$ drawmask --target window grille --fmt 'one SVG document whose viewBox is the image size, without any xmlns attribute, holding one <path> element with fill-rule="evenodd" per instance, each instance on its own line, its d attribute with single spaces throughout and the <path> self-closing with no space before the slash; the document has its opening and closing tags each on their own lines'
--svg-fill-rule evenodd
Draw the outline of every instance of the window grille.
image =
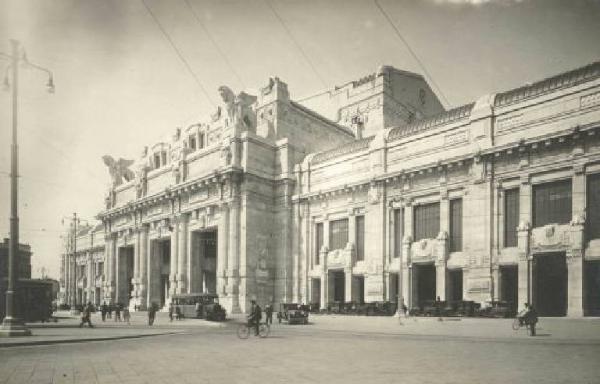
<svg viewBox="0 0 600 384">
<path fill-rule="evenodd" d="M 543 184 L 534 186 L 533 191 L 533 226 L 538 227 L 550 224 L 565 224 L 569 223 L 572 217 L 572 188 L 570 180 Z"/>
<path fill-rule="evenodd" d="M 455 199 L 450 201 L 450 229 L 449 227 L 450 252 L 455 252 L 462 251 L 463 227 L 462 223 L 463 219 L 462 199 Z"/>
<path fill-rule="evenodd" d="M 356 258 L 358 262 L 364 260 L 364 245 L 365 231 L 365 217 L 361 215 L 362 216 L 356 216 Z"/>
<path fill-rule="evenodd" d="M 324 236 L 323 235 L 324 230 L 323 229 L 323 223 L 317 223 L 316 225 L 315 236 L 315 265 L 319 265 L 320 263 L 320 252 L 323 245 Z"/>
<path fill-rule="evenodd" d="M 348 219 L 342 219 L 329 222 L 329 246 L 330 250 L 342 249 L 345 248 L 348 241 Z"/>
<path fill-rule="evenodd" d="M 416 206 L 414 210 L 414 238 L 416 242 L 422 239 L 433 239 L 437 237 L 440 227 L 440 214 L 439 203 L 432 203 L 424 205 Z"/>
<path fill-rule="evenodd" d="M 519 219 L 519 197 L 520 193 L 518 188 L 514 189 L 504 191 L 504 247 L 517 247 L 518 235 L 517 230 Z"/>
<path fill-rule="evenodd" d="M 587 189 L 586 226 L 587 238 L 588 240 L 600 238 L 600 174 L 589 175 L 587 181 Z"/>
<path fill-rule="evenodd" d="M 403 209 L 395 209 L 393 213 L 394 231 L 394 257 L 401 257 L 402 253 L 402 241 L 404 234 L 404 223 L 403 221 L 404 217 L 404 213 Z"/>
</svg>

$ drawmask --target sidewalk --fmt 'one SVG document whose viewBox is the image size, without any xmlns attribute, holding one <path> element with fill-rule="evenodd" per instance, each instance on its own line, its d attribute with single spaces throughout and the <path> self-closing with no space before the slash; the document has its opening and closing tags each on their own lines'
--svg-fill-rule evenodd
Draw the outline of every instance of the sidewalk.
<svg viewBox="0 0 600 384">
<path fill-rule="evenodd" d="M 48 323 L 27 323 L 33 336 L 8 338 L 0 338 L 0 348 L 22 346 L 47 345 L 52 344 L 115 340 L 136 338 L 183 333 L 192 328 L 203 328 L 222 327 L 223 323 L 217 323 L 196 319 L 187 319 L 170 322 L 166 313 L 157 313 L 154 326 L 147 326 L 147 312 L 140 312 L 132 313 L 130 324 L 114 321 L 114 317 L 103 322 L 99 313 L 93 314 L 91 321 L 95 328 L 90 328 L 86 325 L 79 327 L 80 320 L 79 316 L 71 315 L 68 311 L 55 313 L 59 321 Z"/>
<path fill-rule="evenodd" d="M 515 332 L 512 328 L 513 319 L 463 318 L 450 318 L 446 317 L 440 322 L 437 317 L 415 317 L 405 318 L 371 316 L 315 315 L 311 314 L 309 320 L 311 324 L 316 325 L 319 329 L 352 333 L 376 333 L 402 335 L 435 336 L 440 336 L 483 339 L 514 339 L 531 338 L 524 327 Z M 537 333 L 536 340 L 551 340 L 555 342 L 583 343 L 600 344 L 600 318 L 582 318 L 578 319 L 562 318 L 540 318 L 536 329 Z"/>
</svg>

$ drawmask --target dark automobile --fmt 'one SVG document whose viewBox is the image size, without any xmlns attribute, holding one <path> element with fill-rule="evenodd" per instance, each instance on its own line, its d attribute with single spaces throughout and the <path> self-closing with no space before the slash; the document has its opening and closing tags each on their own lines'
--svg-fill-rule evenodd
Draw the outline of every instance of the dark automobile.
<svg viewBox="0 0 600 384">
<path fill-rule="evenodd" d="M 190 294 L 177 294 L 172 297 L 172 302 L 175 307 L 179 308 L 182 318 L 201 318 L 212 321 L 224 321 L 226 317 L 226 311 L 218 302 L 218 295 L 209 293 L 194 293 Z"/>
<path fill-rule="evenodd" d="M 474 315 L 478 309 L 479 304 L 472 301 L 458 300 L 453 301 L 448 301 L 443 308 L 442 315 L 447 316 L 469 317 Z"/>
<path fill-rule="evenodd" d="M 429 300 L 424 302 L 423 307 L 421 314 L 425 316 L 442 316 L 446 315 L 447 311 L 447 305 L 446 301 Z"/>
<path fill-rule="evenodd" d="M 394 315 L 395 311 L 396 311 L 397 303 L 386 301 L 377 302 L 373 302 L 367 303 L 363 306 L 359 307 L 358 313 L 362 314 L 363 313 L 369 316 L 389 316 Z"/>
<path fill-rule="evenodd" d="M 280 308 L 282 309 L 277 314 L 279 321 L 284 320 L 288 322 L 288 324 L 308 324 L 309 306 L 299 304 L 295 303 L 282 303 Z"/>
<path fill-rule="evenodd" d="M 335 301 L 328 303 L 327 309 L 327 313 L 332 314 L 339 314 L 343 313 L 344 307 L 344 302 L 338 301 Z"/>
<path fill-rule="evenodd" d="M 498 318 L 505 318 L 514 317 L 516 313 L 515 312 L 512 304 L 508 302 L 504 301 L 487 301 L 482 304 L 480 310 L 479 308 L 478 314 L 483 317 Z"/>
</svg>

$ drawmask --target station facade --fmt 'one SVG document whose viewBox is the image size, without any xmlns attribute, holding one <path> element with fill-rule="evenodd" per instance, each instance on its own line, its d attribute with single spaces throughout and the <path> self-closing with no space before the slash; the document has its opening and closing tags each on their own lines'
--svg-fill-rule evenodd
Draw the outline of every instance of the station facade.
<svg viewBox="0 0 600 384">
<path fill-rule="evenodd" d="M 71 301 L 117 302 L 143 309 L 151 303 L 166 305 L 174 293 L 214 292 L 229 312 L 247 311 L 252 298 L 261 304 L 290 302 L 319 303 L 322 308 L 333 302 L 403 301 L 410 307 L 418 307 L 428 300 L 502 300 L 521 305 L 532 301 L 542 316 L 578 316 L 599 314 L 600 306 L 600 62 L 508 91 L 484 96 L 474 102 L 446 111 L 421 75 L 388 67 L 305 100 L 293 101 L 284 82 L 272 77 L 257 97 L 220 87 L 221 105 L 206 121 L 175 131 L 170 139 L 145 147 L 130 169 L 124 160 L 109 163 L 113 184 L 106 198 L 106 209 L 98 214 L 102 224 L 78 232 L 76 252 L 66 250 L 61 284 Z"/>
</svg>

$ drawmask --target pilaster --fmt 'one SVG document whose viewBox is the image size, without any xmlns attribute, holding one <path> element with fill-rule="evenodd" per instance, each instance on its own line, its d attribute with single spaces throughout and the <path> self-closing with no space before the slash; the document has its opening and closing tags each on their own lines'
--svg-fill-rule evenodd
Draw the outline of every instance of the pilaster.
<svg viewBox="0 0 600 384">
<path fill-rule="evenodd" d="M 187 286 L 188 282 L 186 280 L 188 273 L 187 269 L 188 263 L 187 264 L 189 250 L 187 246 L 188 232 L 188 214 L 181 214 L 179 222 L 178 249 L 178 256 L 177 261 L 178 265 L 177 272 L 177 287 L 176 291 L 179 293 L 187 293 Z"/>
<path fill-rule="evenodd" d="M 218 230 L 218 243 L 217 266 L 217 293 L 221 296 L 226 296 L 228 261 L 228 253 L 229 245 L 228 247 L 229 233 L 229 205 L 223 202 L 220 206 Z"/>
</svg>

